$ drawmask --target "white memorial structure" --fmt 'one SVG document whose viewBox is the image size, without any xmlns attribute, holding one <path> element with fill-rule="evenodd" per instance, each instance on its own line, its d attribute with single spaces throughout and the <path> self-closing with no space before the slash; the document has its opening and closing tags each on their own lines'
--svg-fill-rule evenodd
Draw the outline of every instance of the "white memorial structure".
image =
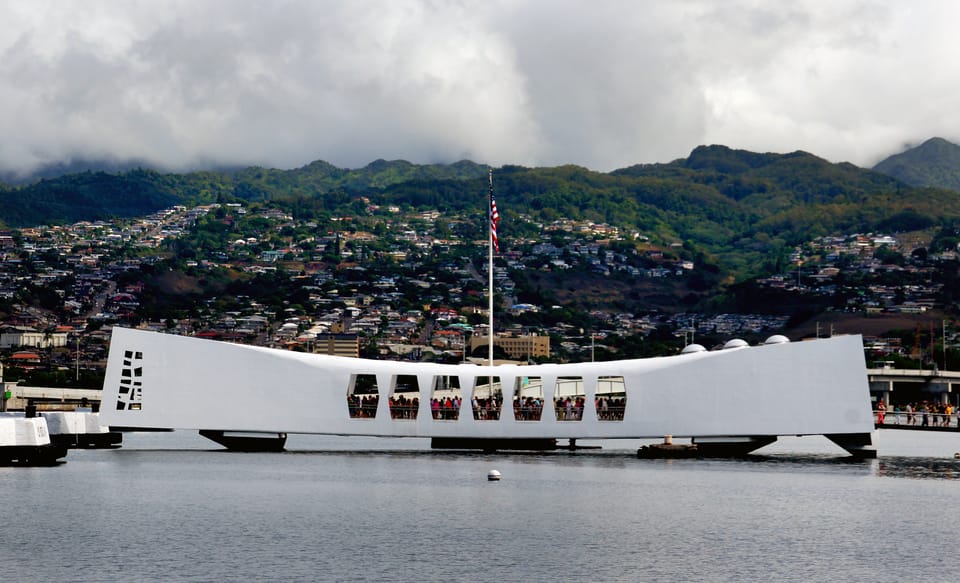
<svg viewBox="0 0 960 583">
<path fill-rule="evenodd" d="M 875 457 L 871 437 L 874 427 L 861 338 L 853 335 L 791 343 L 779 335 L 756 347 L 734 339 L 723 350 L 707 351 L 694 344 L 677 356 L 592 363 L 488 366 L 382 361 L 302 353 L 114 327 L 101 406 L 102 423 L 115 427 L 197 429 L 228 447 L 244 448 L 264 441 L 243 438 L 291 433 L 433 438 L 434 447 L 497 449 L 549 448 L 556 440 L 689 437 L 706 453 L 743 453 L 770 443 L 781 435 L 825 435 L 855 456 Z"/>
</svg>

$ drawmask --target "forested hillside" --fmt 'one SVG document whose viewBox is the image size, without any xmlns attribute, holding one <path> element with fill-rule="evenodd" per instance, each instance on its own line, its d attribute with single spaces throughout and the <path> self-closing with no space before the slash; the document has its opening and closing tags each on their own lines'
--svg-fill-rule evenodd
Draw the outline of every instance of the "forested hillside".
<svg viewBox="0 0 960 583">
<path fill-rule="evenodd" d="M 960 146 L 940 138 L 931 138 L 919 146 L 885 159 L 875 166 L 874 170 L 896 178 L 909 185 L 943 188 L 960 191 Z"/>
<path fill-rule="evenodd" d="M 951 190 L 912 187 L 886 175 L 847 164 L 834 164 L 808 153 L 761 154 L 716 146 L 697 147 L 688 157 L 666 164 L 638 165 L 603 174 L 576 166 L 545 168 L 503 167 L 495 170 L 495 193 L 504 218 L 500 228 L 504 238 L 537 235 L 520 216 L 542 222 L 565 218 L 607 223 L 662 245 L 680 243 L 739 276 L 781 270 L 792 245 L 831 233 L 905 231 L 960 222 L 960 194 Z M 273 201 L 297 215 L 322 219 L 337 214 L 365 212 L 361 196 L 376 204 L 392 204 L 447 212 L 466 211 L 482 217 L 486 203 L 487 167 L 467 161 L 449 165 L 416 165 L 405 161 L 376 161 L 361 169 L 347 170 L 319 161 L 291 171 L 252 167 L 234 172 L 202 172 L 167 174 L 141 169 L 116 174 L 84 172 L 21 186 L 0 188 L 0 218 L 8 227 L 140 215 L 175 204 L 189 205 L 237 200 L 252 202 Z"/>
<path fill-rule="evenodd" d="M 249 201 L 288 200 L 300 197 L 319 197 L 336 190 L 354 193 L 374 192 L 390 185 L 407 181 L 458 180 L 487 177 L 487 167 L 465 161 L 447 165 L 416 165 L 403 161 L 389 162 L 378 160 L 361 169 L 351 170 L 341 169 L 321 161 L 293 170 L 281 170 L 252 167 L 233 172 L 196 172 L 176 174 L 140 169 L 117 173 L 97 172 L 83 172 L 46 179 L 24 186 L 0 185 L 0 221 L 10 226 L 19 226 L 142 215 L 174 204 L 194 205 L 234 199 Z"/>
</svg>

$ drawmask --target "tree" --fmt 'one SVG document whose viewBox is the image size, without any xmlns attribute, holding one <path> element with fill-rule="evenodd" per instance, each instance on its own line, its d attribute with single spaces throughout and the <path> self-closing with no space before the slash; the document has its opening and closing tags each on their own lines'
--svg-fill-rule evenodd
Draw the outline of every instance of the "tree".
<svg viewBox="0 0 960 583">
<path fill-rule="evenodd" d="M 889 265 L 904 265 L 905 260 L 902 254 L 892 249 L 887 244 L 881 244 L 874 252 L 874 258 L 880 261 L 881 263 Z"/>
</svg>

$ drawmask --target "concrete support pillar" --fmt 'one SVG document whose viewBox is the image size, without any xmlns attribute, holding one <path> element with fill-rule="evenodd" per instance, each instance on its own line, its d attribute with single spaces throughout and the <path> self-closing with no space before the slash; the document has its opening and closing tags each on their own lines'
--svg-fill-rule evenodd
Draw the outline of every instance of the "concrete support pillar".
<svg viewBox="0 0 960 583">
<path fill-rule="evenodd" d="M 860 459 L 873 459 L 877 457 L 877 451 L 875 447 L 872 443 L 872 434 L 868 433 L 862 434 L 830 434 L 824 435 L 829 439 L 844 449 L 853 456 Z"/>
<path fill-rule="evenodd" d="M 891 397 L 893 390 L 893 380 L 885 382 L 887 386 L 886 390 L 881 393 L 879 397 L 888 407 L 891 402 Z"/>
</svg>

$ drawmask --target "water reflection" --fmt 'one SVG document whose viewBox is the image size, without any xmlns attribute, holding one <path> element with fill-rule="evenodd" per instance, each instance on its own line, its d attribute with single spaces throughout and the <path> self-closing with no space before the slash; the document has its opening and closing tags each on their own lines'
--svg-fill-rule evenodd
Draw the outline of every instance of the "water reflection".
<svg viewBox="0 0 960 583">
<path fill-rule="evenodd" d="M 952 459 L 946 460 L 926 458 L 882 458 L 876 462 L 876 476 L 883 477 L 921 479 L 954 480 L 960 479 L 960 460 Z"/>
<path fill-rule="evenodd" d="M 913 457 L 889 457 L 863 460 L 852 457 L 813 454 L 805 455 L 751 455 L 739 458 L 681 459 L 638 459 L 631 455 L 594 452 L 518 452 L 488 453 L 459 451 L 363 450 L 354 451 L 342 450 L 302 450 L 281 455 L 330 456 L 352 458 L 370 457 L 401 460 L 408 459 L 446 459 L 498 461 L 517 464 L 567 467 L 626 468 L 661 470 L 719 471 L 834 474 L 851 476 L 872 476 L 889 478 L 951 480 L 960 479 L 960 459 L 944 459 Z"/>
<path fill-rule="evenodd" d="M 876 441 L 882 457 L 874 460 L 860 460 L 847 455 L 823 437 L 782 439 L 774 451 L 772 446 L 743 458 L 711 459 L 641 460 L 635 456 L 637 447 L 654 441 L 622 440 L 584 442 L 602 446 L 602 449 L 561 450 L 542 452 L 499 452 L 494 454 L 453 450 L 431 450 L 429 439 L 403 439 L 320 436 L 293 436 L 284 454 L 240 454 L 228 452 L 188 431 L 168 434 L 130 434 L 122 449 L 96 454 L 103 464 L 111 460 L 129 463 L 174 462 L 182 455 L 198 454 L 197 463 L 210 463 L 209 454 L 216 456 L 217 462 L 241 463 L 256 460 L 256 464 L 283 465 L 295 458 L 290 456 L 353 459 L 395 460 L 400 466 L 414 460 L 448 460 L 452 463 L 479 461 L 527 466 L 637 470 L 641 471 L 766 473 L 777 474 L 804 474 L 934 480 L 960 480 L 960 459 L 953 459 L 952 454 L 960 448 L 960 436 L 901 431 L 879 431 Z"/>
<path fill-rule="evenodd" d="M 960 479 L 960 460 L 917 457 L 882 457 L 878 459 L 864 460 L 846 456 L 834 457 L 813 455 L 799 456 L 749 456 L 740 460 L 742 463 L 753 464 L 765 470 L 786 469 L 792 471 L 815 471 L 823 473 L 837 473 L 860 475 L 868 475 L 885 478 L 925 479 L 948 480 Z M 732 463 L 738 460 L 727 460 Z"/>
</svg>

